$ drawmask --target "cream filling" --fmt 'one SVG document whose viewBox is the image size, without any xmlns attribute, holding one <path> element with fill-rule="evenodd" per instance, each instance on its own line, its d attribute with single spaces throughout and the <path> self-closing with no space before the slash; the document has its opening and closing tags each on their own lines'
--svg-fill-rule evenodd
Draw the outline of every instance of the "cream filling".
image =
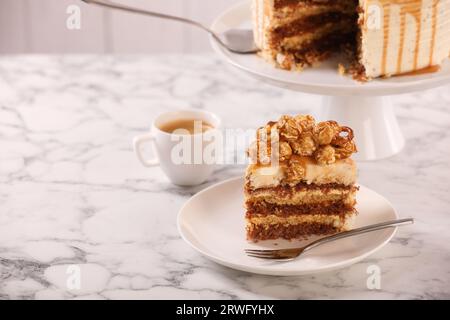
<svg viewBox="0 0 450 320">
<path fill-rule="evenodd" d="M 321 14 L 325 13 L 338 11 L 344 13 L 353 14 L 354 10 L 353 6 L 343 6 L 343 4 L 331 5 L 329 3 L 325 5 L 307 5 L 300 3 L 296 8 L 292 9 L 290 7 L 286 7 L 274 12 L 274 18 L 271 27 L 274 28 L 290 23 L 299 19 Z"/>
<path fill-rule="evenodd" d="M 275 187 L 279 185 L 285 176 L 283 168 L 279 166 L 272 166 L 268 167 L 261 167 L 250 173 L 249 178 L 250 186 L 255 189 L 270 187 Z"/>
<path fill-rule="evenodd" d="M 305 181 L 309 184 L 323 184 L 334 183 L 346 185 L 348 186 L 356 183 L 357 173 L 356 164 L 352 159 L 348 158 L 349 159 L 339 160 L 333 164 L 329 165 L 307 164 L 306 168 Z"/>
<path fill-rule="evenodd" d="M 291 205 L 314 204 L 328 202 L 333 202 L 342 201 L 348 205 L 355 205 L 356 191 L 352 191 L 333 189 L 326 193 L 319 190 L 311 190 L 296 192 L 291 196 L 282 197 L 275 192 L 269 190 L 265 190 L 257 191 L 257 193 L 250 195 L 246 195 L 246 200 L 257 201 L 265 201 L 269 203 L 277 204 L 282 205 Z"/>
<path fill-rule="evenodd" d="M 315 184 L 319 185 L 333 183 L 342 184 L 348 186 L 356 183 L 357 173 L 356 164 L 352 159 L 348 158 L 349 159 L 339 160 L 333 164 L 327 165 L 321 165 L 311 162 L 305 164 L 305 173 L 303 181 L 309 184 Z M 259 167 L 255 165 L 251 165 L 247 170 L 247 178 L 250 184 L 250 187 L 254 189 L 275 187 L 281 184 L 285 176 L 284 168 L 281 166 L 263 167 Z"/>
<path fill-rule="evenodd" d="M 338 215 L 308 215 L 294 216 L 282 217 L 274 215 L 270 215 L 262 217 L 253 217 L 246 220 L 250 227 L 251 224 L 260 226 L 262 225 L 269 229 L 271 225 L 276 225 L 281 224 L 286 226 L 295 225 L 306 223 L 316 223 L 323 224 L 332 225 L 337 228 L 341 228 L 346 226 L 347 219 L 355 215 L 353 212 L 346 214 L 345 218 L 342 218 Z"/>
</svg>

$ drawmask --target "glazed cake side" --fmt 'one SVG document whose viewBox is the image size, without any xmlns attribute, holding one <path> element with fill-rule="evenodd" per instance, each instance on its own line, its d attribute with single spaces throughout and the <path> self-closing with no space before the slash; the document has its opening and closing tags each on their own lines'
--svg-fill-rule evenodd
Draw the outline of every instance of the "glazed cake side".
<svg viewBox="0 0 450 320">
<path fill-rule="evenodd" d="M 326 234 L 338 232 L 347 229 L 352 218 L 355 214 L 356 194 L 358 189 L 355 185 L 357 173 L 355 162 L 348 157 L 356 151 L 351 130 L 332 121 L 316 124 L 311 116 L 298 116 L 294 118 L 283 116 L 278 122 L 269 124 L 258 130 L 257 142 L 249 148 L 249 156 L 256 162 L 248 166 L 246 174 L 245 199 L 247 230 L 247 238 L 252 241 L 283 238 L 292 239 L 315 234 Z M 276 155 L 279 161 L 276 165 L 264 163 L 267 159 L 259 154 L 269 155 L 272 161 Z M 261 134 L 271 131 L 271 141 L 261 142 Z M 278 151 L 274 149 L 273 140 L 277 140 L 279 145 Z"/>
<path fill-rule="evenodd" d="M 360 15 L 359 22 L 361 33 L 359 59 L 364 68 L 367 78 L 373 78 L 384 76 L 412 73 L 419 71 L 426 72 L 436 71 L 438 69 L 429 67 L 438 66 L 450 55 L 450 0 L 360 0 Z"/>
</svg>

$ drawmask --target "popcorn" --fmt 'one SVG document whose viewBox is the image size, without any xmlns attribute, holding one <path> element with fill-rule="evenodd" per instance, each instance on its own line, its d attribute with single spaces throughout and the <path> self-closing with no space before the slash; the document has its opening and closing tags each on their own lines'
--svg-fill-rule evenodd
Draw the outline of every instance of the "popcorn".
<svg viewBox="0 0 450 320">
<path fill-rule="evenodd" d="M 348 158 L 357 151 L 354 141 L 354 136 L 353 131 L 350 127 L 341 126 L 335 121 L 329 121 L 321 122 L 316 124 L 315 119 L 309 115 L 298 115 L 294 117 L 285 115 L 276 122 L 270 122 L 262 128 L 258 129 L 257 138 L 258 143 L 250 146 L 248 153 L 252 160 L 257 159 L 256 163 L 270 164 L 272 149 L 274 146 L 278 146 L 277 154 L 280 161 L 285 163 L 293 163 L 289 166 L 288 173 L 289 179 L 295 180 L 303 178 L 304 170 L 303 166 L 299 164 L 302 157 L 310 157 L 320 164 L 325 165 L 333 164 L 336 160 Z M 259 151 L 260 154 L 255 154 Z"/>
<path fill-rule="evenodd" d="M 335 148 L 336 156 L 337 159 L 345 159 L 350 157 L 353 153 L 357 152 L 357 150 L 356 146 L 353 141 L 347 141 L 346 143 L 340 146 L 333 147 Z"/>
<path fill-rule="evenodd" d="M 333 164 L 336 160 L 336 153 L 334 148 L 330 145 L 326 145 L 319 148 L 315 154 L 315 158 L 318 163 L 322 165 L 326 165 Z"/>
<path fill-rule="evenodd" d="M 317 147 L 316 144 L 313 134 L 310 132 L 306 132 L 302 134 L 297 142 L 295 142 L 295 153 L 301 156 L 312 156 Z"/>
<path fill-rule="evenodd" d="M 315 118 L 310 115 L 298 115 L 293 118 L 302 129 L 303 132 L 308 131 L 313 131 L 313 130 L 315 126 Z"/>
<path fill-rule="evenodd" d="M 291 158 L 292 154 L 292 149 L 288 142 L 282 141 L 284 142 L 280 142 L 279 147 L 279 156 L 281 161 L 287 160 Z"/>
<path fill-rule="evenodd" d="M 298 130 L 302 128 L 298 126 L 296 121 L 291 117 L 287 116 L 282 116 L 278 122 L 277 129 L 279 130 L 280 136 L 288 140 L 296 140 L 301 132 L 301 131 Z"/>
<path fill-rule="evenodd" d="M 316 140 L 319 145 L 330 145 L 334 138 L 339 132 L 340 128 L 337 122 L 333 121 L 325 121 L 327 122 L 322 122 L 318 123 L 316 127 L 314 128 L 314 132 Z"/>
<path fill-rule="evenodd" d="M 340 132 L 336 135 L 332 141 L 332 145 L 334 146 L 336 153 L 336 159 L 344 159 L 350 157 L 353 153 L 357 152 L 356 146 L 353 140 L 354 136 L 352 128 L 347 127 L 340 127 Z"/>
</svg>

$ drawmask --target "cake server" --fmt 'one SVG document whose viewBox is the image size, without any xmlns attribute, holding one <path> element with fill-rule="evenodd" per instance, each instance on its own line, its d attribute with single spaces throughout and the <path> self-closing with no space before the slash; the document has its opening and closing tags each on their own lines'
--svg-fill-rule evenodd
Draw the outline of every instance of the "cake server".
<svg viewBox="0 0 450 320">
<path fill-rule="evenodd" d="M 303 247 L 287 249 L 269 250 L 264 250 L 246 249 L 245 251 L 248 256 L 265 259 L 288 261 L 295 259 L 304 253 L 314 248 L 326 243 L 353 236 L 384 229 L 394 227 L 408 225 L 414 223 L 414 219 L 410 218 L 403 219 L 384 222 L 363 227 L 339 233 L 316 240 Z"/>
<path fill-rule="evenodd" d="M 217 34 L 209 28 L 198 22 L 186 18 L 164 14 L 146 10 L 135 8 L 105 0 L 81 0 L 88 4 L 93 4 L 101 6 L 133 13 L 180 22 L 200 28 L 208 33 L 222 46 L 231 52 L 239 54 L 252 54 L 257 52 L 258 50 L 254 42 L 253 31 L 248 29 L 231 29 L 221 34 Z"/>
</svg>

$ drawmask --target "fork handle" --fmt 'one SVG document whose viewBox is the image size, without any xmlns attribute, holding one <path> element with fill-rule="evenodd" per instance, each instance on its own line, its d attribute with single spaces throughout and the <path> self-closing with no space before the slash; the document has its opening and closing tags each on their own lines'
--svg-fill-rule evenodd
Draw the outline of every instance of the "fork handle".
<svg viewBox="0 0 450 320">
<path fill-rule="evenodd" d="M 326 243 L 345 238 L 353 236 L 367 233 L 388 228 L 406 225 L 413 224 L 415 219 L 409 218 L 406 219 L 402 219 L 384 222 L 363 227 L 347 231 L 342 232 L 329 236 L 314 241 L 305 247 L 303 251 L 306 251 Z"/>
</svg>

